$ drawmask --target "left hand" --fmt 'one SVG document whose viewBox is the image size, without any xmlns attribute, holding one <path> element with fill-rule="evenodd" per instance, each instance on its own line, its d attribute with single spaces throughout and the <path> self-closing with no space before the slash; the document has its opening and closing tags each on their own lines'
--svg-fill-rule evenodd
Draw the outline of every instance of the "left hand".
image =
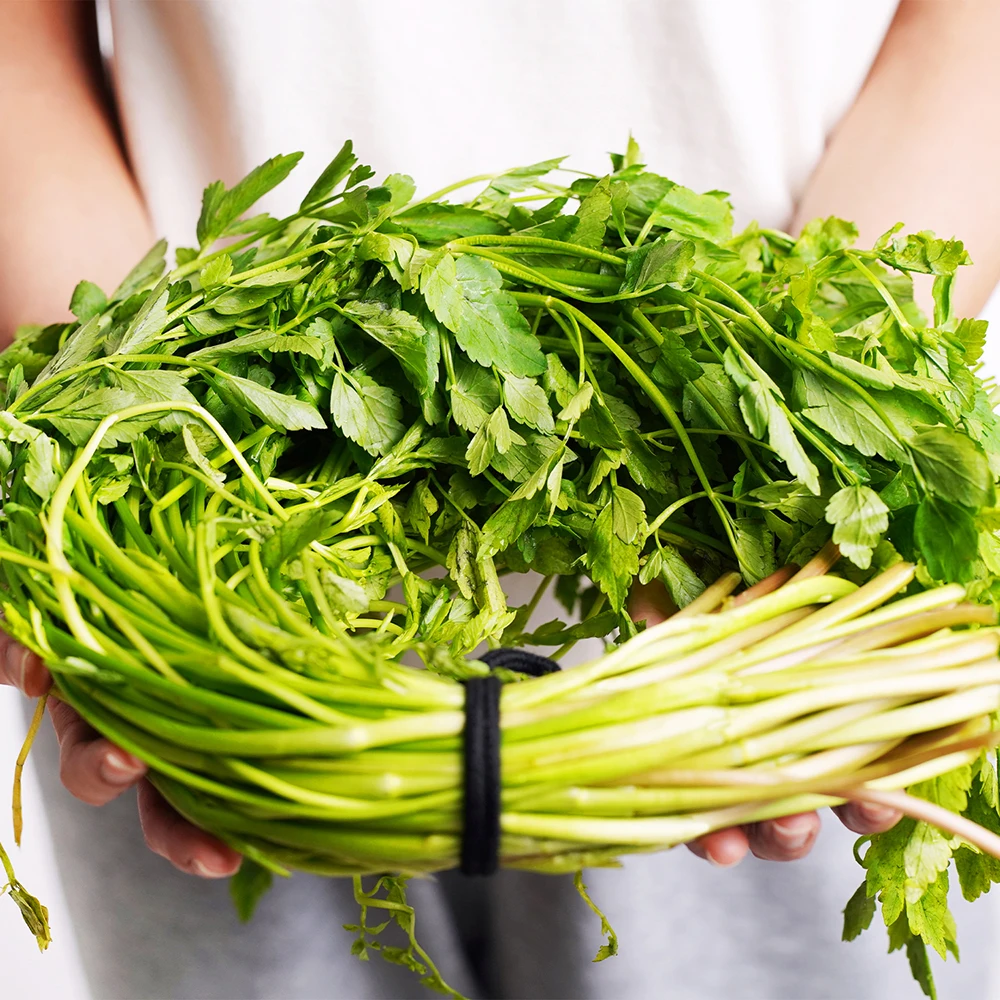
<svg viewBox="0 0 1000 1000">
<path fill-rule="evenodd" d="M 759 859 L 771 861 L 793 861 L 805 857 L 813 847 L 821 826 L 821 819 L 816 811 L 791 815 L 772 820 L 714 831 L 688 844 L 688 848 L 696 855 L 719 867 L 731 867 L 742 861 L 749 852 Z M 850 802 L 832 810 L 849 830 L 862 835 L 884 832 L 896 824 L 902 815 L 897 811 L 870 803 Z M 629 602 L 632 619 L 654 625 L 668 618 L 676 609 L 663 587 L 657 583 L 646 586 L 635 585 Z"/>
</svg>

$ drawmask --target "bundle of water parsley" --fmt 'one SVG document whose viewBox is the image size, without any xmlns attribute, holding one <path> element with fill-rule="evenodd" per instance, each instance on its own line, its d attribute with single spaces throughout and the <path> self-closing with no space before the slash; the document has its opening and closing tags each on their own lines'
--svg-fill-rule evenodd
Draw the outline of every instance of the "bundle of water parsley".
<svg viewBox="0 0 1000 1000">
<path fill-rule="evenodd" d="M 893 227 L 870 249 L 855 248 L 855 227 L 835 217 L 810 223 L 797 238 L 753 225 L 735 235 L 725 193 L 698 194 L 646 169 L 633 141 L 605 177 L 563 173 L 558 159 L 466 181 L 417 199 L 412 178 L 395 173 L 376 185 L 347 142 L 288 218 L 248 212 L 286 177 L 301 155 L 275 156 L 230 189 L 217 181 L 205 191 L 195 247 L 178 249 L 169 272 L 159 243 L 111 294 L 83 280 L 71 299 L 75 323 L 22 327 L 0 360 L 1 551 L 3 627 L 47 662 L 58 694 L 101 732 L 150 764 L 152 780 L 178 811 L 244 853 L 233 897 L 248 916 L 273 878 L 297 869 L 353 878 L 362 913 L 352 950 L 407 964 L 431 987 L 450 990 L 415 938 L 406 878 L 455 866 L 461 843 L 464 680 L 492 672 L 476 651 L 528 645 L 560 658 L 581 639 L 605 639 L 603 657 L 538 679 L 503 668 L 501 864 L 575 876 L 587 904 L 581 871 L 633 851 L 671 847 L 714 829 L 859 798 L 900 806 L 908 817 L 856 847 L 866 878 L 845 909 L 845 938 L 868 927 L 880 902 L 892 949 L 903 948 L 925 993 L 934 995 L 926 947 L 958 956 L 947 898 L 951 869 L 970 900 L 1000 880 L 1000 818 L 992 720 L 1000 707 L 998 428 L 991 388 L 977 376 L 986 323 L 952 315 L 951 286 L 968 257 L 960 242 Z M 660 581 L 677 613 L 658 626 L 632 620 L 627 602 L 634 583 Z M 48 920 L 0 850 L 12 895 L 44 947 Z M 532 572 L 535 594 L 520 607 L 507 603 L 506 579 Z M 933 318 L 914 303 L 911 274 L 933 274 Z M 566 614 L 540 624 L 535 611 L 551 588 Z M 371 911 L 398 925 L 399 942 L 384 941 Z"/>
</svg>

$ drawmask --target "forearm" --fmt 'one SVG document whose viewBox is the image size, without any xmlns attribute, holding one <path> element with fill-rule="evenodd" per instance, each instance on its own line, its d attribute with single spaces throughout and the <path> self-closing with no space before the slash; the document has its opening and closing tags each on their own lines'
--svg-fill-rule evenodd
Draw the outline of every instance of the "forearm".
<svg viewBox="0 0 1000 1000">
<path fill-rule="evenodd" d="M 55 322 L 68 316 L 67 306 L 74 284 L 84 276 L 108 289 L 116 284 L 153 241 L 144 207 L 121 152 L 93 70 L 84 19 L 92 15 L 92 5 L 76 0 L 1 0 L 0 5 L 0 190 L 4 199 L 0 219 L 0 341 L 5 342 L 20 322 Z"/>
<path fill-rule="evenodd" d="M 903 0 L 862 92 L 838 128 L 798 207 L 793 232 L 814 216 L 839 215 L 858 224 L 861 245 L 868 246 L 897 220 L 913 229 L 931 229 L 941 236 L 963 239 L 975 266 L 964 271 L 956 286 L 954 304 L 959 315 L 975 315 L 1000 279 L 1000 231 L 988 207 L 995 197 L 1000 169 L 1000 139 L 995 128 L 996 110 L 1000 103 L 1000 64 L 995 50 L 1000 33 L 1000 4 L 990 0 Z"/>
</svg>

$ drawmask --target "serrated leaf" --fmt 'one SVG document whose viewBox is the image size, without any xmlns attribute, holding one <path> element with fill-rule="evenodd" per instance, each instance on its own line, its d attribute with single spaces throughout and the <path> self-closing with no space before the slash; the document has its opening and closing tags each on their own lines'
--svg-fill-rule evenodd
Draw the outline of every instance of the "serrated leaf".
<svg viewBox="0 0 1000 1000">
<path fill-rule="evenodd" d="M 657 578 L 662 581 L 675 604 L 680 608 L 687 606 L 705 590 L 706 585 L 691 568 L 676 548 L 668 543 L 662 542 L 649 556 L 640 573 L 640 582 L 646 584 Z"/>
<path fill-rule="evenodd" d="M 298 353 L 305 354 L 317 360 L 322 360 L 325 355 L 326 341 L 319 337 L 303 334 L 283 334 L 261 330 L 236 337 L 224 343 L 200 349 L 191 353 L 188 357 L 204 361 L 213 361 L 226 357 L 250 354 L 258 355 L 263 351 Z"/>
<path fill-rule="evenodd" d="M 589 408 L 593 397 L 593 385 L 587 381 L 572 395 L 558 415 L 558 419 L 568 422 L 578 421 Z"/>
<path fill-rule="evenodd" d="M 199 279 L 202 289 L 210 290 L 225 283 L 233 273 L 233 260 L 227 252 L 206 263 L 199 273 Z"/>
<path fill-rule="evenodd" d="M 402 404 L 395 392 L 359 370 L 355 370 L 348 377 L 339 372 L 335 376 L 331 392 L 331 412 L 335 423 L 345 435 L 373 455 L 383 455 L 401 436 L 404 429 L 401 422 Z"/>
<path fill-rule="evenodd" d="M 842 941 L 853 941 L 865 930 L 869 929 L 876 910 L 876 902 L 874 896 L 868 895 L 866 883 L 862 882 L 845 907 L 843 912 L 844 918 L 842 934 Z"/>
<path fill-rule="evenodd" d="M 907 461 L 905 452 L 894 433 L 868 405 L 848 390 L 827 379 L 808 371 L 803 373 L 807 406 L 800 414 L 830 434 L 839 443 L 855 448 L 863 455 L 869 457 L 878 455 L 892 462 L 903 464 Z"/>
<path fill-rule="evenodd" d="M 458 344 L 470 359 L 486 367 L 494 366 L 504 373 L 522 377 L 539 375 L 547 369 L 544 355 L 513 298 L 502 287 L 502 276 L 490 262 L 480 257 L 465 255 L 455 258 L 451 253 L 443 253 L 427 263 L 421 273 L 421 289 L 429 307 L 439 321 L 454 334 Z"/>
<path fill-rule="evenodd" d="M 791 474 L 798 478 L 815 496 L 821 494 L 818 470 L 803 448 L 784 410 L 770 390 L 760 382 L 750 382 L 742 391 L 740 397 L 740 408 L 752 435 L 760 439 L 766 435 L 769 443 L 785 462 Z"/>
<path fill-rule="evenodd" d="M 353 153 L 353 141 L 348 139 L 310 188 L 301 203 L 300 208 L 304 209 L 323 201 L 329 196 L 337 185 L 348 176 L 357 161 L 357 156 Z"/>
<path fill-rule="evenodd" d="M 992 506 L 995 496 L 993 477 L 985 454 L 968 436 L 945 427 L 935 427 L 915 435 L 910 442 L 916 467 L 932 493 L 951 503 L 973 508 Z"/>
<path fill-rule="evenodd" d="M 402 309 L 392 308 L 380 302 L 359 301 L 348 303 L 343 311 L 370 336 L 393 353 L 420 393 L 430 392 L 437 382 L 440 357 L 440 344 L 436 329 L 427 330 L 417 317 Z"/>
<path fill-rule="evenodd" d="M 544 433 L 551 433 L 554 429 L 554 421 L 545 391 L 534 379 L 517 377 L 508 375 L 503 379 L 503 395 L 505 405 L 511 416 L 520 423 L 524 424 Z"/>
<path fill-rule="evenodd" d="M 195 233 L 200 245 L 204 247 L 225 233 L 228 227 L 233 223 L 256 202 L 285 179 L 301 158 L 302 152 L 276 156 L 257 167 L 230 189 L 226 190 L 221 181 L 214 182 L 207 187 L 203 195 L 202 210 Z"/>
<path fill-rule="evenodd" d="M 680 285 L 686 281 L 694 262 L 694 244 L 689 240 L 660 237 L 628 253 L 622 292 L 640 291 L 651 286 L 666 284 Z"/>
<path fill-rule="evenodd" d="M 611 195 L 610 178 L 604 177 L 599 180 L 582 200 L 576 214 L 579 223 L 572 237 L 572 243 L 595 249 L 603 246 L 607 224 L 611 215 Z"/>
<path fill-rule="evenodd" d="M 117 354 L 139 354 L 156 341 L 163 330 L 168 320 L 167 304 L 169 295 L 169 290 L 165 289 L 154 298 L 152 293 L 127 328 L 115 352 Z"/>
<path fill-rule="evenodd" d="M 75 315 L 80 322 L 85 322 L 102 312 L 106 308 L 108 301 L 102 289 L 94 283 L 85 280 L 78 283 L 73 292 L 69 306 L 70 311 Z"/>
<path fill-rule="evenodd" d="M 743 576 L 748 584 L 753 584 L 771 574 L 775 569 L 774 536 L 764 523 L 751 518 L 738 518 L 733 521 L 734 532 L 736 543 L 735 550 Z"/>
<path fill-rule="evenodd" d="M 612 610 L 621 612 L 632 582 L 639 570 L 639 555 L 644 541 L 645 513 L 641 499 L 629 490 L 617 486 L 595 520 L 587 545 L 587 559 L 590 576 L 607 596 Z"/>
<path fill-rule="evenodd" d="M 289 395 L 272 390 L 251 379 L 219 372 L 211 379 L 220 395 L 231 397 L 238 405 L 257 416 L 271 427 L 290 431 L 325 428 L 326 424 L 319 412 L 313 404 Z"/>
<path fill-rule="evenodd" d="M 162 239 L 155 243 L 142 259 L 138 262 L 112 294 L 110 298 L 110 302 L 123 302 L 135 294 L 152 285 L 159 279 L 166 267 L 165 257 L 167 249 L 167 241 Z"/>
<path fill-rule="evenodd" d="M 842 554 L 862 569 L 869 569 L 873 550 L 887 529 L 889 509 L 876 492 L 865 486 L 850 486 L 841 490 L 831 497 L 825 512 L 825 520 L 834 527 L 832 539 L 840 548 Z"/>
<path fill-rule="evenodd" d="M 933 579 L 944 582 L 961 582 L 967 579 L 978 552 L 978 531 L 973 517 L 966 509 L 929 495 L 923 499 L 917 509 L 914 521 L 914 539 Z"/>
</svg>

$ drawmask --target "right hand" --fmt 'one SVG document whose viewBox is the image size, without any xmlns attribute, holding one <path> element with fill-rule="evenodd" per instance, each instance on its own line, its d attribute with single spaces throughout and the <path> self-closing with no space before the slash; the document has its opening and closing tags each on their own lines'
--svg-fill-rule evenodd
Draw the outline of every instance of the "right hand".
<svg viewBox="0 0 1000 1000">
<path fill-rule="evenodd" d="M 147 846 L 184 872 L 206 878 L 222 878 L 233 874 L 240 865 L 240 855 L 221 841 L 189 823 L 173 810 L 145 777 L 147 767 L 142 761 L 103 738 L 71 707 L 50 694 L 48 709 L 60 746 L 60 776 L 65 787 L 77 798 L 88 804 L 98 806 L 108 803 L 134 785 L 138 785 L 139 816 Z M 0 683 L 15 686 L 32 699 L 49 692 L 52 685 L 51 676 L 37 656 L 0 631 Z"/>
</svg>

